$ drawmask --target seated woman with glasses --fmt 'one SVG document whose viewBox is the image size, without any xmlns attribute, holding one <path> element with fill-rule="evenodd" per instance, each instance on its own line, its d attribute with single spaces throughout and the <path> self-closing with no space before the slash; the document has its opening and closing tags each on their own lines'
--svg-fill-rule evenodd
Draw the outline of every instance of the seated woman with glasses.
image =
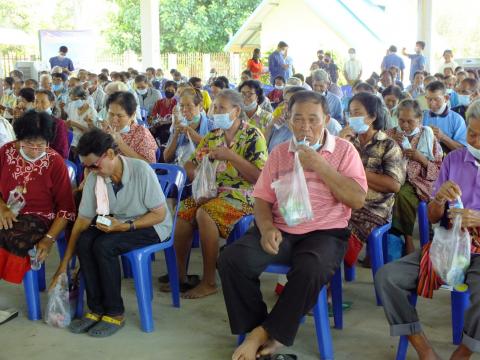
<svg viewBox="0 0 480 360">
<path fill-rule="evenodd" d="M 119 148 L 119 152 L 123 155 L 129 157 L 143 160 L 149 163 L 156 163 L 156 158 L 157 144 L 149 130 L 144 127 L 137 124 L 135 120 L 136 118 L 136 110 L 137 104 L 134 96 L 129 92 L 124 91 L 115 92 L 109 96 L 106 103 L 107 113 L 107 119 L 103 123 L 103 127 L 106 132 L 112 135 Z"/>
<path fill-rule="evenodd" d="M 24 115 L 15 121 L 14 129 L 17 140 L 6 144 L 0 150 L 0 278 L 12 283 L 20 284 L 25 274 L 30 268 L 29 250 L 35 247 L 39 262 L 43 261 L 48 255 L 56 239 L 65 228 L 69 221 L 75 221 L 75 209 L 70 181 L 67 168 L 62 157 L 48 146 L 54 136 L 55 126 L 52 117 L 44 112 L 27 111 Z"/>
<path fill-rule="evenodd" d="M 185 298 L 201 298 L 212 294 L 217 291 L 215 280 L 216 263 L 219 250 L 218 237 L 227 239 L 235 224 L 244 216 L 253 212 L 253 203 L 252 190 L 267 159 L 267 149 L 265 139 L 258 129 L 248 124 L 244 113 L 242 96 L 235 90 L 228 89 L 219 93 L 214 101 L 214 110 L 213 121 L 215 130 L 207 134 L 201 141 L 191 159 L 185 166 L 189 179 L 194 180 L 196 170 L 206 155 L 212 161 L 218 161 L 216 176 L 216 184 L 219 190 L 215 198 L 203 199 L 198 204 L 191 196 L 181 203 L 175 230 L 175 247 L 181 285 Z M 198 229 L 202 248 L 204 268 L 204 276 L 200 283 L 191 276 L 187 277 L 186 270 L 186 262 L 192 246 L 193 232 L 196 227 Z"/>
<path fill-rule="evenodd" d="M 60 274 L 66 271 L 69 262 L 75 251 L 79 259 L 85 284 L 88 304 L 90 311 L 82 318 L 71 323 L 70 330 L 74 333 L 86 333 L 94 337 L 106 337 L 118 331 L 125 323 L 123 301 L 121 295 L 121 276 L 118 256 L 127 252 L 166 240 L 171 234 L 172 218 L 165 202 L 165 198 L 154 170 L 144 161 L 119 155 L 119 149 L 112 136 L 98 129 L 93 129 L 83 135 L 78 144 L 78 153 L 83 165 L 91 171 L 86 180 L 77 218 L 73 228 L 65 255 L 52 280 L 51 288 L 55 284 Z"/>
<path fill-rule="evenodd" d="M 244 106 L 245 112 L 247 116 L 249 124 L 254 126 L 261 130 L 264 135 L 265 131 L 268 125 L 272 120 L 272 113 L 265 110 L 259 105 L 263 103 L 265 98 L 262 87 L 260 82 L 255 80 L 248 80 L 239 85 L 239 90 L 243 97 L 244 101 Z"/>
</svg>

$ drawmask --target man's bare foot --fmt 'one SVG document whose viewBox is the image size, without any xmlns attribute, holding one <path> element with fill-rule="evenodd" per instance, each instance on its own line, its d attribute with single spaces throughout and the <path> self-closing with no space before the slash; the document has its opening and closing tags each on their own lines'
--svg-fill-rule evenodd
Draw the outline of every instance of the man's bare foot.
<svg viewBox="0 0 480 360">
<path fill-rule="evenodd" d="M 461 343 L 451 356 L 450 359 L 451 360 L 468 360 L 471 358 L 472 352 L 468 347 Z"/>
<path fill-rule="evenodd" d="M 269 335 L 263 327 L 259 326 L 253 330 L 247 337 L 243 343 L 237 348 L 232 356 L 232 360 L 256 360 L 259 349 L 269 341 Z"/>
<path fill-rule="evenodd" d="M 257 357 L 271 355 L 275 354 L 278 350 L 284 346 L 284 345 L 272 338 L 270 338 L 261 348 L 257 353 Z"/>
<path fill-rule="evenodd" d="M 182 296 L 182 298 L 187 299 L 196 299 L 205 297 L 214 294 L 218 291 L 216 285 L 212 285 L 205 282 L 201 281 L 199 285 L 198 285 L 194 288 L 186 292 Z"/>
</svg>

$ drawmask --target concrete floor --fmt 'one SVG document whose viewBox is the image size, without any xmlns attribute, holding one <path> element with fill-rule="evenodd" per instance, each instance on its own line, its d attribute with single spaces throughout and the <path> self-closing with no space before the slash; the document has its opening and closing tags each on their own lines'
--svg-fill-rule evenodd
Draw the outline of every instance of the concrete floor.
<svg viewBox="0 0 480 360">
<path fill-rule="evenodd" d="M 27 319 L 23 287 L 0 282 L 0 309 L 15 307 L 20 310 L 19 317 L 0 327 L 0 360 L 47 359 L 52 360 L 63 359 L 151 359 L 172 360 L 176 359 L 217 360 L 229 359 L 235 347 L 235 337 L 230 334 L 222 293 L 199 300 L 182 300 L 180 310 L 171 306 L 170 294 L 159 293 L 156 283 L 153 310 L 156 329 L 153 333 L 145 334 L 140 329 L 133 280 L 123 280 L 123 293 L 126 309 L 127 323 L 121 331 L 110 338 L 101 340 L 91 338 L 86 335 L 74 335 L 65 330 L 49 327 L 41 321 L 32 322 Z M 353 301 L 352 309 L 344 314 L 344 330 L 332 330 L 336 359 L 394 359 L 398 338 L 391 338 L 382 308 L 376 306 L 370 270 L 358 268 L 356 282 L 344 284 L 344 299 Z M 419 299 L 418 307 L 424 328 L 434 346 L 443 359 L 448 359 L 450 354 L 455 348 L 451 343 L 450 303 L 448 290 L 437 291 L 433 300 Z M 296 354 L 301 360 L 318 359 L 318 355 L 312 318 L 308 317 L 305 324 L 301 326 L 294 346 L 283 352 Z M 273 304 L 275 300 L 273 292 L 276 276 L 265 273 L 262 284 L 267 303 Z M 191 273 L 198 273 L 201 267 L 200 254 L 197 248 L 192 255 Z M 158 256 L 153 268 L 154 278 L 164 273 L 165 267 L 162 256 Z M 52 254 L 47 270 L 48 280 L 56 268 L 58 256 Z M 410 350 L 408 359 L 416 359 L 415 353 Z M 46 294 L 42 294 L 42 306 L 46 305 Z"/>
</svg>

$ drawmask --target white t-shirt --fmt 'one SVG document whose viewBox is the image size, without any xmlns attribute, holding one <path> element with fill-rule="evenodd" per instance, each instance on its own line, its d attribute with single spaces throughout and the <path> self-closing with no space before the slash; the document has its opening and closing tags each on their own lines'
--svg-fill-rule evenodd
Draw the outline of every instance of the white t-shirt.
<svg viewBox="0 0 480 360">
<path fill-rule="evenodd" d="M 14 140 L 16 139 L 15 134 L 12 126 L 6 118 L 0 117 L 0 147 L 1 147 L 5 144 Z"/>
<path fill-rule="evenodd" d="M 97 114 L 96 110 L 92 107 L 88 101 L 89 107 L 83 114 L 79 114 L 78 109 L 74 107 L 72 101 L 69 105 L 66 111 L 68 116 L 68 120 L 71 120 L 76 122 L 83 126 L 88 127 L 88 123 L 84 120 L 90 117 L 95 125 L 97 118 Z M 72 146 L 77 146 L 79 140 L 83 133 L 79 128 L 73 127 L 73 135 Z"/>
<path fill-rule="evenodd" d="M 443 63 L 440 67 L 438 72 L 442 74 L 444 74 L 444 69 L 447 68 L 451 68 L 453 71 L 453 73 L 458 66 L 458 63 L 454 62 L 456 61 L 452 61 L 448 63 Z"/>
<path fill-rule="evenodd" d="M 360 75 L 362 71 L 362 65 L 360 61 L 356 59 L 351 59 L 346 62 L 344 66 L 344 70 L 347 76 L 347 81 L 357 80 Z"/>
</svg>

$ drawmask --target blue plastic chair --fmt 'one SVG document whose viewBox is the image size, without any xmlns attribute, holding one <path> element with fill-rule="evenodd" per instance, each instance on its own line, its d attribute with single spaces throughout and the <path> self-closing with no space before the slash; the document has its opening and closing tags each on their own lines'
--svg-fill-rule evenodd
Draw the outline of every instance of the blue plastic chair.
<svg viewBox="0 0 480 360">
<path fill-rule="evenodd" d="M 68 130 L 67 135 L 69 149 L 71 146 L 71 144 L 73 140 L 73 132 L 72 130 Z"/>
<path fill-rule="evenodd" d="M 320 359 L 334 359 L 333 342 L 331 336 L 328 312 L 327 292 L 324 286 L 319 293 L 317 302 L 313 309 L 317 341 L 320 354 Z M 286 275 L 290 270 L 290 266 L 275 264 L 268 266 L 265 272 L 270 273 Z M 238 337 L 237 343 L 241 344 L 245 338 L 244 334 Z"/>
<path fill-rule="evenodd" d="M 451 311 L 452 333 L 452 341 L 454 345 L 459 345 L 462 339 L 464 322 L 464 314 L 470 305 L 470 293 L 468 290 L 464 291 L 459 291 L 454 288 L 451 292 Z M 429 227 L 427 203 L 422 201 L 418 207 L 418 218 L 420 238 L 420 243 L 422 247 L 430 240 L 430 231 Z M 397 360 L 402 360 L 406 359 L 408 348 L 408 341 L 407 336 L 401 336 L 399 342 L 396 357 Z M 416 306 L 417 297 L 415 293 L 410 294 L 410 301 L 412 305 Z"/>
<path fill-rule="evenodd" d="M 122 255 L 122 262 L 127 264 L 127 258 L 133 275 L 136 290 L 138 307 L 140 316 L 141 327 L 144 332 L 152 332 L 154 329 L 154 324 L 152 312 L 152 304 L 153 294 L 152 283 L 151 260 L 152 254 L 164 250 L 167 267 L 171 286 L 172 300 L 174 307 L 180 307 L 179 279 L 178 276 L 175 251 L 173 246 L 174 242 L 174 233 L 177 217 L 178 208 L 186 179 L 186 173 L 184 169 L 178 166 L 170 164 L 150 164 L 155 171 L 161 171 L 165 174 L 156 174 L 166 197 L 176 188 L 177 190 L 177 208 L 173 216 L 172 232 L 170 238 L 166 241 L 128 252 Z M 77 304 L 76 314 L 77 318 L 83 315 L 83 296 L 84 284 L 81 277 L 79 292 L 79 300 Z"/>
<path fill-rule="evenodd" d="M 159 163 L 162 154 L 161 149 L 160 147 L 157 147 L 156 153 L 155 157 L 156 155 L 156 162 Z"/>
</svg>

